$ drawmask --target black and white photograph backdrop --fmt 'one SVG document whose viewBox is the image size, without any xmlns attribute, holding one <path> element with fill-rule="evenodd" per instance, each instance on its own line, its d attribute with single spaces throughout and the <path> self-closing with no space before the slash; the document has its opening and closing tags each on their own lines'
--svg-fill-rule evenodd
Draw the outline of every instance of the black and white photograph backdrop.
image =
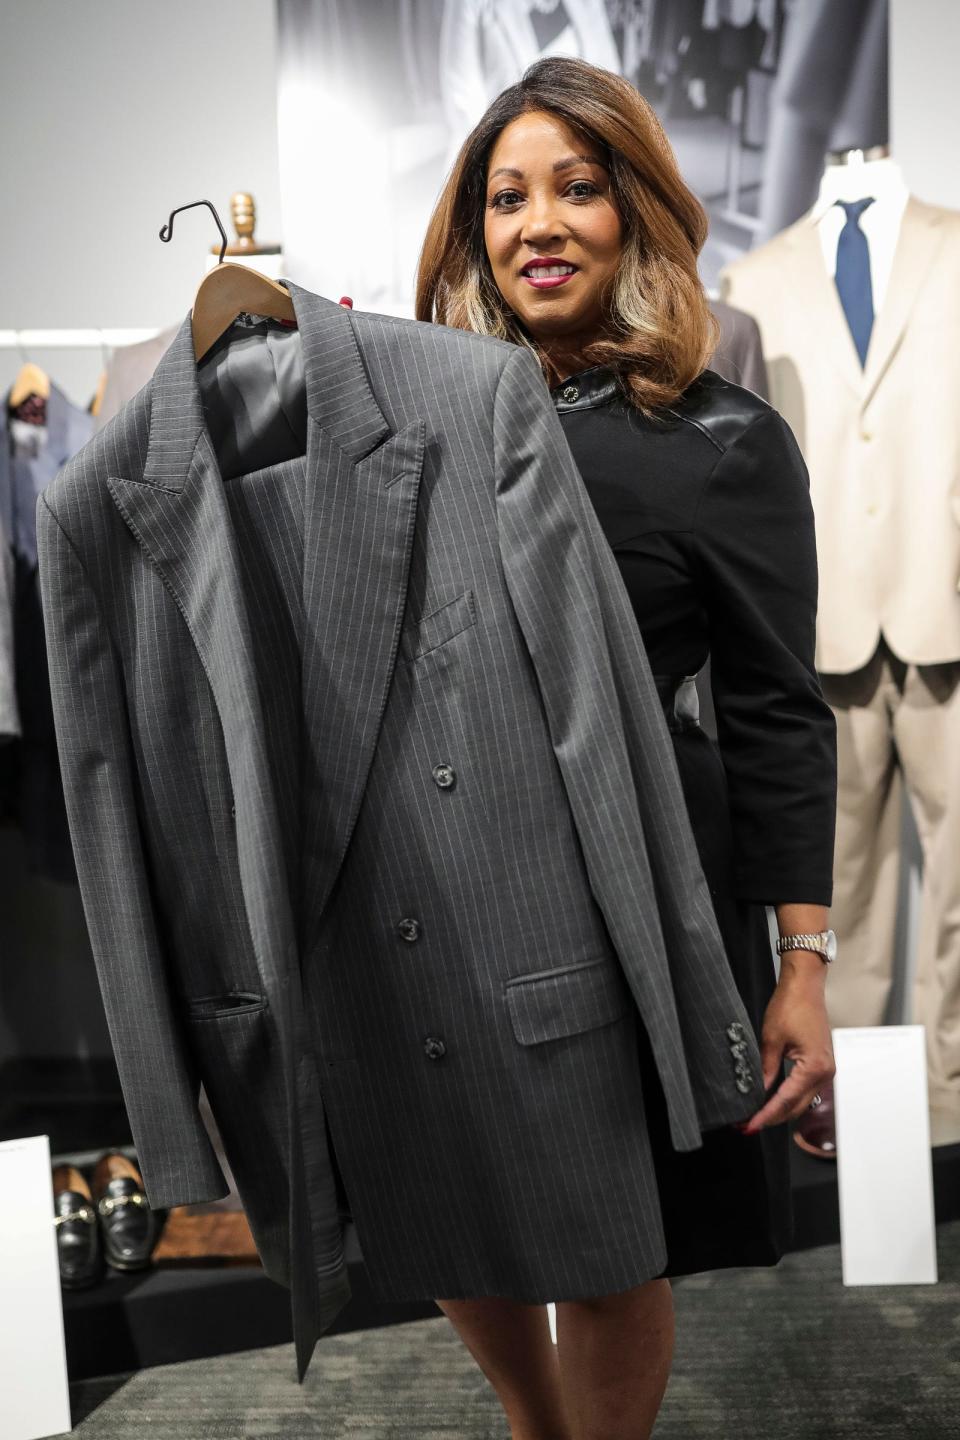
<svg viewBox="0 0 960 1440">
<path fill-rule="evenodd" d="M 701 260 L 703 281 L 714 290 L 721 268 L 795 219 L 812 203 L 826 150 L 887 143 L 886 0 L 621 0 L 290 0 L 279 0 L 278 127 L 285 251 L 292 271 L 326 295 L 351 294 L 357 305 L 384 313 L 412 315 L 414 277 L 419 249 L 432 205 L 461 144 L 492 100 L 543 55 L 574 55 L 623 75 L 639 88 L 663 121 L 685 177 L 708 210 L 712 230 Z"/>
</svg>

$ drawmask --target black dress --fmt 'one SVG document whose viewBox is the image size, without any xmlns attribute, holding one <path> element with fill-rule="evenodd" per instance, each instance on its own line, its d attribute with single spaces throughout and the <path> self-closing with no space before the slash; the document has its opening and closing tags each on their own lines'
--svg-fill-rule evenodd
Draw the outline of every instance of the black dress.
<svg viewBox="0 0 960 1440">
<path fill-rule="evenodd" d="M 836 791 L 835 726 L 814 671 L 817 566 L 808 476 L 793 435 L 778 413 L 752 393 L 706 370 L 673 407 L 649 419 L 622 398 L 614 373 L 599 366 L 571 377 L 551 392 L 568 441 L 626 584 L 667 713 L 690 819 L 734 976 L 758 1036 L 776 978 L 764 905 L 778 903 L 830 904 Z M 660 1089 L 641 1028 L 637 1028 L 668 1248 L 667 1276 L 727 1266 L 774 1264 L 791 1242 L 788 1125 L 745 1138 L 732 1128 L 707 1133 L 702 1150 L 680 1154 L 671 1147 Z M 689 683 L 671 700 L 682 679 L 699 673 L 709 658 L 719 745 L 691 717 Z"/>
</svg>

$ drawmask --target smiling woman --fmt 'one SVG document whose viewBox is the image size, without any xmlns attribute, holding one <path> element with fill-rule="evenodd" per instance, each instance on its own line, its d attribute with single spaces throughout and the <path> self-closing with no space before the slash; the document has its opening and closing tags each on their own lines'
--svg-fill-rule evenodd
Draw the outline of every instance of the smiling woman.
<svg viewBox="0 0 960 1440">
<path fill-rule="evenodd" d="M 646 412 L 675 401 L 703 369 L 716 345 L 717 332 L 697 270 L 697 257 L 707 231 L 706 213 L 683 181 L 654 111 L 632 85 L 617 75 L 573 62 L 554 60 L 536 67 L 535 82 L 511 87 L 494 102 L 462 148 L 432 216 L 421 255 L 417 287 L 417 317 L 534 347 L 553 380 L 589 365 L 608 364 L 616 368 L 634 404 Z"/>
<path fill-rule="evenodd" d="M 680 1153 L 672 1145 L 651 1049 L 659 1037 L 640 1026 L 637 1060 L 652 1151 L 650 1183 L 663 1223 L 668 1259 L 662 1274 L 626 1292 L 556 1303 L 559 1375 L 544 1332 L 494 1298 L 438 1300 L 498 1388 L 506 1408 L 537 1419 L 513 1434 L 649 1436 L 669 1369 L 672 1340 L 669 1277 L 728 1266 L 774 1265 L 790 1240 L 790 1186 L 786 1120 L 803 1115 L 835 1073 L 823 979 L 834 946 L 827 926 L 836 795 L 835 728 L 813 665 L 818 572 L 808 476 L 786 422 L 760 398 L 707 368 L 715 332 L 696 266 L 706 227 L 704 211 L 683 182 L 657 116 L 627 81 L 580 60 L 552 57 L 538 62 L 495 101 L 466 141 L 436 208 L 423 249 L 417 316 L 531 347 L 551 385 L 559 423 L 621 573 L 656 683 L 692 829 L 734 981 L 761 1045 L 765 1102 L 741 1129 L 714 1127 L 696 1152 Z M 695 677 L 710 658 L 719 745 L 699 726 Z M 736 1087 L 750 1088 L 743 1024 L 725 1028 Z M 774 969 L 764 905 L 775 906 L 784 956 L 779 976 Z M 521 424 L 503 429 L 502 445 L 529 455 L 537 441 Z M 597 1235 L 583 1237 L 583 1257 L 611 1227 L 598 1216 Z M 559 1383 L 567 1411 L 568 1431 L 554 1423 Z M 574 1022 L 558 992 L 555 1018 Z M 524 996 L 512 998 L 521 1032 Z M 603 993 L 595 1003 L 616 1007 L 617 995 Z"/>
</svg>

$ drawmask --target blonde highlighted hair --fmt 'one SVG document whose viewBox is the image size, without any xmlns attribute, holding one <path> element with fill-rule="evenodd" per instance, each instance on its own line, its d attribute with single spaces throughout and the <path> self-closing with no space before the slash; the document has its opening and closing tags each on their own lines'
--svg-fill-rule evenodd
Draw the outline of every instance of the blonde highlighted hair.
<svg viewBox="0 0 960 1440">
<path fill-rule="evenodd" d="M 702 206 L 683 181 L 672 148 L 652 108 L 628 81 L 606 70 L 573 58 L 549 57 L 533 64 L 518 83 L 498 95 L 462 146 L 432 214 L 419 261 L 416 290 L 416 318 L 521 343 L 538 352 L 536 343 L 507 305 L 494 280 L 483 240 L 488 159 L 498 136 L 517 116 L 534 110 L 552 113 L 595 144 L 610 172 L 612 192 L 623 226 L 622 252 L 616 279 L 607 299 L 605 331 L 583 352 L 586 365 L 607 365 L 617 372 L 626 396 L 645 413 L 672 404 L 706 366 L 717 344 L 718 330 L 697 271 L 697 258 L 707 235 L 707 218 Z"/>
</svg>

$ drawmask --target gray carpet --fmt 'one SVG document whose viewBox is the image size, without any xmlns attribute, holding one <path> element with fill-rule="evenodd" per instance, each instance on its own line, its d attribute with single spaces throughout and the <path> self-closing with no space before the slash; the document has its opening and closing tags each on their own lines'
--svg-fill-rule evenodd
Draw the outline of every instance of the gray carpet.
<svg viewBox="0 0 960 1440">
<path fill-rule="evenodd" d="M 940 1284 L 932 1286 L 843 1289 L 838 1246 L 788 1256 L 775 1271 L 719 1271 L 675 1282 L 678 1336 L 674 1370 L 655 1434 L 657 1440 L 895 1440 L 956 1440 L 960 1435 L 960 1221 L 938 1230 Z M 495 1395 L 444 1317 L 387 1328 L 322 1339 L 303 1387 L 296 1385 L 292 1345 L 150 1369 L 128 1377 L 83 1382 L 71 1387 L 75 1433 L 84 1440 L 128 1440 L 148 1433 L 152 1440 L 401 1440 L 508 1440 L 508 1429 Z"/>
</svg>

